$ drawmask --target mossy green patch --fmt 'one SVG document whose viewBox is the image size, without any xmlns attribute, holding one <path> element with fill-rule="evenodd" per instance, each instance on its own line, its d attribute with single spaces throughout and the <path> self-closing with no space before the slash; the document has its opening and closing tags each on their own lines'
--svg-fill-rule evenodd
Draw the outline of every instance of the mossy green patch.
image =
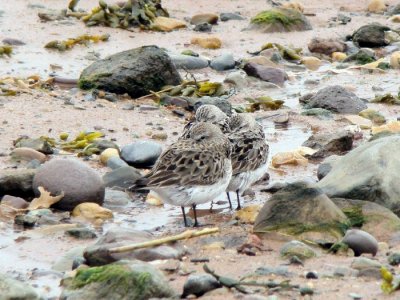
<svg viewBox="0 0 400 300">
<path fill-rule="evenodd" d="M 256 24 L 268 24 L 281 23 L 283 26 L 288 27 L 299 22 L 301 22 L 301 17 L 296 15 L 300 14 L 298 12 L 292 13 L 290 14 L 280 10 L 273 9 L 271 10 L 263 11 L 259 13 L 254 17 L 251 19 L 251 23 Z"/>
<path fill-rule="evenodd" d="M 344 235 L 346 231 L 349 227 L 348 224 L 338 222 L 328 223 L 314 224 L 310 224 L 298 223 L 294 222 L 292 223 L 287 223 L 269 227 L 266 231 L 270 231 L 283 232 L 287 234 L 295 236 L 303 234 L 303 233 L 312 232 L 330 233 L 331 235 L 339 237 Z"/>
<path fill-rule="evenodd" d="M 361 228 L 366 221 L 365 217 L 363 214 L 362 207 L 361 205 L 358 205 L 354 206 L 342 209 L 343 213 L 346 215 L 349 220 L 348 226 L 350 227 L 348 228 L 356 227 Z"/>
</svg>

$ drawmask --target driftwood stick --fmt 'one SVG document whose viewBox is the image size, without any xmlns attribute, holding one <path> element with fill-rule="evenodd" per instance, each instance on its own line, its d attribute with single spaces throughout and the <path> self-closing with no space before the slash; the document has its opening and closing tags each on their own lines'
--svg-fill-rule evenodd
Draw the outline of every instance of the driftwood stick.
<svg viewBox="0 0 400 300">
<path fill-rule="evenodd" d="M 180 234 L 174 236 L 166 237 L 150 241 L 123 246 L 109 249 L 108 251 L 110 254 L 117 253 L 122 253 L 144 248 L 152 247 L 180 240 L 211 234 L 219 232 L 219 228 L 215 227 L 213 228 L 206 228 L 198 231 L 190 230 L 184 232 Z"/>
</svg>

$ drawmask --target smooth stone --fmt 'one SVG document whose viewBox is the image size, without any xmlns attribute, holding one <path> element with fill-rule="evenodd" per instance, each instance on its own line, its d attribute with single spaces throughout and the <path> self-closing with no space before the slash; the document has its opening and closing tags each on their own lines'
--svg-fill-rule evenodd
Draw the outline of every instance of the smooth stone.
<svg viewBox="0 0 400 300">
<path fill-rule="evenodd" d="M 335 52 L 346 52 L 347 47 L 345 43 L 338 39 L 313 38 L 309 44 L 308 43 L 308 48 L 310 52 L 324 54 L 328 56 L 330 56 Z"/>
<path fill-rule="evenodd" d="M 91 201 L 102 205 L 104 199 L 105 189 L 102 179 L 96 171 L 80 161 L 76 159 L 53 159 L 41 166 L 35 175 L 32 184 L 36 195 L 40 194 L 37 187 L 41 186 L 53 195 L 60 195 L 63 191 L 64 195 L 63 198 L 58 202 L 53 205 L 53 207 L 63 210 L 72 210 L 81 203 Z"/>
<path fill-rule="evenodd" d="M 33 179 L 37 171 L 36 169 L 4 169 L 0 171 L 0 195 L 6 195 L 6 194 L 14 196 L 19 196 L 24 198 L 26 197 L 30 197 L 34 194 L 32 185 Z"/>
<path fill-rule="evenodd" d="M 142 178 L 142 174 L 136 169 L 130 166 L 122 166 L 107 173 L 103 176 L 103 180 L 104 184 L 107 188 L 121 188 L 125 189 L 130 187 L 135 184 L 136 181 L 140 178 Z"/>
<path fill-rule="evenodd" d="M 198 297 L 199 297 L 210 291 L 218 288 L 222 286 L 221 285 L 215 277 L 209 274 L 191 274 L 186 281 L 184 285 L 183 290 L 182 298 L 184 298 L 190 295 L 194 295 Z"/>
<path fill-rule="evenodd" d="M 400 263 L 400 253 L 396 252 L 397 253 L 392 253 L 388 258 L 388 263 L 393 266 L 398 266 Z"/>
<path fill-rule="evenodd" d="M 306 68 L 312 71 L 314 71 L 318 70 L 321 65 L 322 65 L 322 61 L 319 59 L 315 57 L 302 57 L 301 62 Z"/>
<path fill-rule="evenodd" d="M 339 131 L 332 133 L 321 133 L 315 134 L 308 138 L 302 145 L 302 146 L 311 148 L 318 151 L 311 155 L 312 158 L 324 158 L 336 154 L 340 155 L 352 149 L 354 134 L 346 130 Z"/>
<path fill-rule="evenodd" d="M 103 206 L 107 208 L 123 207 L 129 204 L 132 200 L 131 198 L 126 192 L 117 190 L 113 190 L 109 188 L 106 188 L 104 202 Z"/>
<path fill-rule="evenodd" d="M 117 149 L 113 148 L 108 148 L 101 152 L 100 157 L 100 161 L 103 165 L 107 165 L 108 164 L 108 160 L 112 157 L 118 157 L 119 159 L 119 151 Z"/>
<path fill-rule="evenodd" d="M 376 24 L 370 24 L 362 26 L 353 33 L 352 39 L 355 44 L 360 47 L 379 47 L 386 46 L 388 43 L 385 38 L 385 32 L 391 30 L 389 27 L 375 23 Z"/>
<path fill-rule="evenodd" d="M 39 219 L 39 217 L 38 216 L 26 215 L 16 215 L 14 220 L 14 224 L 23 226 L 25 228 L 31 228 L 35 226 L 35 225 Z"/>
<path fill-rule="evenodd" d="M 246 63 L 243 69 L 247 74 L 247 75 L 255 77 L 260 79 L 264 81 L 270 82 L 277 85 L 282 86 L 283 86 L 285 81 L 288 79 L 288 75 L 283 70 L 276 68 L 267 67 L 262 65 L 260 65 L 253 63 Z"/>
<path fill-rule="evenodd" d="M 118 156 L 119 157 L 113 156 L 111 156 L 107 161 L 107 167 L 108 167 L 113 170 L 117 169 L 121 167 L 130 166 L 127 163 Z M 104 180 L 104 177 L 103 178 Z"/>
<path fill-rule="evenodd" d="M 316 252 L 310 247 L 303 243 L 299 241 L 293 240 L 283 245 L 280 250 L 280 255 L 283 257 L 297 256 L 301 259 L 308 259 L 317 256 Z"/>
<path fill-rule="evenodd" d="M 221 13 L 220 16 L 220 20 L 224 22 L 231 20 L 245 20 L 245 18 L 239 14 L 235 13 Z"/>
<path fill-rule="evenodd" d="M 186 23 L 182 21 L 177 19 L 159 16 L 153 20 L 151 27 L 154 31 L 155 30 L 166 32 L 169 32 L 177 29 L 186 28 Z"/>
<path fill-rule="evenodd" d="M 370 234 L 364 231 L 356 229 L 348 230 L 342 240 L 342 242 L 348 245 L 354 252 L 355 256 L 359 256 L 364 253 L 369 253 L 375 256 L 378 250 L 378 243 L 376 239 Z"/>
<path fill-rule="evenodd" d="M 195 15 L 191 18 L 190 22 L 192 25 L 196 25 L 206 23 L 212 24 L 217 24 L 218 20 L 218 15 L 210 13 L 205 13 L 203 14 L 199 14 Z"/>
<path fill-rule="evenodd" d="M 381 263 L 375 260 L 370 259 L 365 257 L 355 257 L 351 264 L 351 268 L 355 269 L 361 271 L 359 270 L 369 269 L 373 268 L 380 269 L 382 265 Z"/>
<path fill-rule="evenodd" d="M 38 139 L 25 138 L 21 138 L 15 143 L 15 147 L 18 148 L 22 147 L 27 148 L 31 148 L 35 150 L 44 154 L 53 154 L 53 149 L 49 142 L 43 139 L 37 138 Z"/>
<path fill-rule="evenodd" d="M 208 23 L 203 23 L 195 25 L 195 26 L 193 30 L 197 32 L 211 32 L 212 30 L 212 25 Z"/>
<path fill-rule="evenodd" d="M 78 239 L 93 239 L 97 237 L 97 234 L 91 229 L 83 227 L 84 228 L 76 228 L 70 229 L 65 231 L 66 234 L 72 237 L 74 237 Z"/>
<path fill-rule="evenodd" d="M 242 71 L 237 71 L 227 74 L 224 80 L 224 83 L 228 83 L 233 84 L 239 91 L 247 86 L 246 74 Z"/>
<path fill-rule="evenodd" d="M 75 207 L 71 214 L 72 216 L 73 217 L 87 221 L 92 222 L 96 224 L 101 224 L 105 221 L 113 218 L 113 214 L 111 210 L 102 207 L 96 203 L 87 202 L 79 204 Z"/>
<path fill-rule="evenodd" d="M 191 40 L 191 44 L 200 46 L 201 47 L 207 49 L 217 49 L 221 48 L 222 44 L 222 42 L 218 37 L 214 36 L 199 36 L 197 37 L 193 37 Z"/>
<path fill-rule="evenodd" d="M 28 207 L 29 206 L 29 202 L 26 201 L 22 198 L 8 195 L 4 195 L 1 200 L 0 204 L 4 204 L 5 205 L 10 206 L 17 209 L 24 209 Z"/>
<path fill-rule="evenodd" d="M 46 155 L 42 153 L 31 148 L 24 147 L 20 147 L 13 150 L 10 155 L 14 160 L 21 161 L 28 161 L 37 160 L 41 163 L 45 162 L 46 160 Z"/>
<path fill-rule="evenodd" d="M 223 54 L 211 60 L 210 65 L 211 68 L 218 71 L 223 71 L 227 70 L 232 69 L 235 67 L 235 61 L 233 55 L 230 53 L 225 53 L 227 54 Z"/>
<path fill-rule="evenodd" d="M 153 166 L 156 161 L 160 155 L 162 151 L 162 146 L 157 143 L 152 141 L 140 140 L 124 146 L 122 147 L 120 157 L 130 165 L 134 167 L 140 167 L 144 168 Z"/>
</svg>

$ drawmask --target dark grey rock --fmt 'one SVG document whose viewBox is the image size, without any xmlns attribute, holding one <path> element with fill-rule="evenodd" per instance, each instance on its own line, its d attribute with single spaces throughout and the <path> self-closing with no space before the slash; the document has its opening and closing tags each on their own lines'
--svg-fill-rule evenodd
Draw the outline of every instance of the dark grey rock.
<svg viewBox="0 0 400 300">
<path fill-rule="evenodd" d="M 155 142 L 151 141 L 141 140 L 142 141 L 137 141 L 130 144 L 124 146 L 121 150 L 121 158 L 125 161 L 131 166 L 144 168 L 145 167 L 151 167 L 155 163 L 162 152 L 162 146 Z"/>
<path fill-rule="evenodd" d="M 2 40 L 2 43 L 5 44 L 13 46 L 21 46 L 26 44 L 26 43 L 18 39 L 10 38 L 6 38 Z"/>
<path fill-rule="evenodd" d="M 177 69 L 182 69 L 182 68 L 190 70 L 197 69 L 202 69 L 208 67 L 209 63 L 205 58 L 179 54 L 169 54 L 170 57 Z"/>
<path fill-rule="evenodd" d="M 212 25 L 208 23 L 203 23 L 195 25 L 194 29 L 192 30 L 199 32 L 211 32 L 212 30 Z"/>
<path fill-rule="evenodd" d="M 95 231 L 89 228 L 83 227 L 81 228 L 75 228 L 66 230 L 65 233 L 70 236 L 74 237 L 78 239 L 92 239 L 97 237 L 97 235 Z"/>
<path fill-rule="evenodd" d="M 392 253 L 388 258 L 388 263 L 393 266 L 398 266 L 400 263 L 400 253 L 396 252 L 397 253 Z"/>
<path fill-rule="evenodd" d="M 359 98 L 353 93 L 348 91 L 344 88 L 340 86 L 336 85 L 337 86 L 329 86 L 320 90 L 313 96 L 309 100 L 306 105 L 306 108 L 323 108 L 331 111 L 336 113 L 349 114 L 357 114 L 361 111 L 367 108 L 367 105 Z"/>
<path fill-rule="evenodd" d="M 32 185 L 33 179 L 36 173 L 36 169 L 4 169 L 0 171 L 0 195 L 4 195 L 6 194 L 14 196 L 19 196 L 24 198 L 29 197 L 33 195 L 33 189 Z"/>
<path fill-rule="evenodd" d="M 174 291 L 169 285 L 163 274 L 155 267 L 147 263 L 136 261 L 123 261 L 105 266 L 101 269 L 96 269 L 96 272 L 89 268 L 80 270 L 79 274 L 87 278 L 86 282 L 78 287 L 74 286 L 74 280 L 70 281 L 63 281 L 63 291 L 59 300 L 103 299 L 110 299 L 117 300 L 132 299 L 173 298 L 176 296 Z M 99 273 L 108 280 L 95 280 Z"/>
<path fill-rule="evenodd" d="M 366 64 L 372 62 L 376 60 L 375 52 L 371 49 L 367 48 L 362 48 L 355 52 L 355 53 L 348 56 L 344 61 L 345 62 L 351 62 L 355 61 L 358 64 Z"/>
<path fill-rule="evenodd" d="M 89 89 L 96 88 L 118 94 L 122 94 L 127 93 L 134 98 L 149 94 L 152 91 L 159 91 L 164 85 L 177 85 L 181 83 L 181 78 L 169 56 L 165 51 L 155 46 L 145 46 L 118 53 L 97 61 L 82 71 L 79 81 L 79 86 L 83 89 Z"/>
<path fill-rule="evenodd" d="M 93 245 L 86 248 L 84 256 L 88 264 L 94 266 L 107 264 L 118 260 L 127 259 L 131 260 L 136 259 L 144 261 L 148 261 L 168 259 L 178 259 L 185 255 L 187 251 L 181 244 L 168 244 L 150 248 L 145 248 L 123 253 L 118 253 L 110 254 L 102 250 L 105 249 L 112 248 L 130 244 L 148 241 L 155 238 L 150 233 L 146 232 L 123 228 L 111 228 Z"/>
<path fill-rule="evenodd" d="M 307 272 L 306 277 L 305 275 L 306 279 L 317 279 L 319 278 L 318 273 L 314 271 L 309 271 L 311 272 Z"/>
<path fill-rule="evenodd" d="M 40 299 L 36 292 L 31 286 L 27 284 L 12 278 L 9 276 L 4 274 L 0 274 L 0 292 L 1 290 L 0 298 L 6 300 L 38 300 Z"/>
<path fill-rule="evenodd" d="M 26 215 L 22 215 L 16 215 L 14 220 L 14 224 L 23 226 L 25 228 L 30 228 L 34 227 L 39 218 L 38 216 Z"/>
<path fill-rule="evenodd" d="M 309 44 L 308 43 L 308 48 L 310 52 L 324 54 L 330 56 L 334 52 L 346 52 L 346 45 L 344 42 L 337 39 L 329 39 L 317 38 L 313 38 Z"/>
<path fill-rule="evenodd" d="M 107 161 L 107 167 L 111 168 L 113 170 L 117 169 L 121 167 L 128 166 L 128 164 L 123 160 L 119 157 L 115 156 L 111 156 Z"/>
<path fill-rule="evenodd" d="M 212 275 L 208 274 L 191 274 L 188 278 L 184 285 L 183 290 L 182 298 L 184 298 L 190 295 L 194 295 L 198 297 L 199 297 L 210 291 L 218 288 L 222 286 L 221 285 Z"/>
<path fill-rule="evenodd" d="M 40 194 L 37 187 L 41 186 L 53 195 L 58 195 L 64 192 L 64 196 L 60 201 L 53 205 L 53 207 L 63 210 L 72 210 L 79 204 L 85 202 L 93 202 L 101 205 L 104 199 L 105 189 L 103 182 L 100 176 L 96 171 L 80 161 L 76 159 L 53 159 L 40 167 L 34 177 L 33 182 L 33 187 L 36 195 Z"/>
<path fill-rule="evenodd" d="M 348 131 L 343 130 L 333 133 L 320 133 L 313 135 L 306 141 L 301 146 L 309 147 L 313 149 L 318 151 L 311 155 L 311 158 L 324 158 L 334 154 L 338 154 L 339 155 L 351 150 L 353 144 L 354 134 Z"/>
<path fill-rule="evenodd" d="M 246 63 L 243 68 L 243 69 L 247 74 L 247 75 L 255 77 L 260 79 L 264 81 L 270 82 L 280 86 L 283 86 L 284 82 L 288 79 L 286 72 L 280 69 L 276 68 L 269 67 L 262 65 L 257 64 L 250 62 L 251 63 Z"/>
<path fill-rule="evenodd" d="M 373 236 L 366 232 L 361 230 L 356 229 L 352 229 L 347 231 L 342 241 L 344 243 L 348 245 L 354 252 L 355 256 L 359 256 L 364 253 L 369 253 L 375 256 L 378 250 L 378 242 Z"/>
<path fill-rule="evenodd" d="M 391 210 L 398 215 L 400 214 L 400 203 L 398 195 L 400 194 L 399 175 L 400 161 L 392 154 L 397 152 L 400 147 L 400 136 L 396 135 L 393 136 L 383 137 L 374 141 L 368 142 L 361 145 L 351 151 L 336 162 L 327 176 L 316 185 L 330 197 L 364 200 L 368 201 L 375 202 Z"/>
<path fill-rule="evenodd" d="M 356 30 L 352 35 L 352 39 L 355 44 L 360 47 L 370 47 L 372 48 L 385 46 L 389 44 L 385 38 L 385 31 L 390 31 L 391 29 L 386 26 L 374 23 L 374 24 L 365 25 Z"/>
<path fill-rule="evenodd" d="M 400 13 L 400 4 L 398 4 L 393 6 L 392 6 L 388 9 L 388 13 L 390 16 L 395 15 L 399 15 Z"/>
<path fill-rule="evenodd" d="M 232 69 L 235 67 L 235 61 L 233 55 L 230 53 L 225 53 L 227 54 L 223 54 L 211 60 L 210 65 L 211 68 L 216 70 L 218 71 L 222 71 Z"/>
<path fill-rule="evenodd" d="M 140 172 L 140 171 L 136 169 L 133 167 L 127 166 L 123 166 L 105 174 L 103 177 L 103 181 L 105 186 L 109 188 L 119 188 L 126 189 L 130 187 L 135 184 L 136 181 L 143 176 Z"/>
<path fill-rule="evenodd" d="M 245 20 L 245 18 L 239 14 L 235 13 L 221 13 L 220 16 L 220 20 L 224 22 L 231 20 Z"/>
<path fill-rule="evenodd" d="M 326 176 L 331 170 L 332 169 L 332 165 L 329 163 L 321 163 L 318 167 L 317 172 L 317 176 L 318 180 L 320 180 Z"/>
</svg>

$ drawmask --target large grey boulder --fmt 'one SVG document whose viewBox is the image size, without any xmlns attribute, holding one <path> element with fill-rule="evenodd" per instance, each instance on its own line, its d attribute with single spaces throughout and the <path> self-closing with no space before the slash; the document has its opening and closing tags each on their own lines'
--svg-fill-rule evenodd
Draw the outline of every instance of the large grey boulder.
<svg viewBox="0 0 400 300">
<path fill-rule="evenodd" d="M 80 161 L 76 159 L 53 159 L 40 167 L 35 175 L 33 179 L 33 187 L 36 195 L 39 195 L 38 187 L 41 186 L 53 195 L 58 195 L 64 192 L 64 196 L 60 201 L 53 205 L 53 207 L 63 210 L 72 210 L 79 204 L 85 202 L 93 202 L 101 205 L 104 200 L 105 189 L 102 178 L 100 176 L 96 171 Z"/>
<path fill-rule="evenodd" d="M 95 62 L 82 71 L 79 81 L 79 86 L 83 89 L 89 89 L 96 88 L 119 94 L 127 93 L 132 97 L 140 97 L 148 94 L 152 91 L 159 91 L 164 85 L 177 85 L 181 83 L 181 78 L 169 56 L 165 51 L 155 46 L 146 46 L 117 53 L 106 58 Z"/>
<path fill-rule="evenodd" d="M 383 137 L 377 140 L 363 144 L 336 161 L 333 165 L 332 169 L 321 181 L 317 183 L 317 187 L 326 193 L 329 197 L 333 197 L 364 200 L 374 202 L 392 210 L 395 214 L 400 215 L 400 184 L 399 186 L 400 178 L 400 158 L 396 154 L 400 148 L 400 136 L 390 136 L 388 137 Z"/>
<path fill-rule="evenodd" d="M 63 280 L 63 291 L 60 297 L 61 300 L 80 300 L 84 299 L 89 300 L 103 299 L 124 300 L 138 300 L 154 298 L 173 298 L 175 293 L 168 283 L 165 277 L 160 271 L 150 264 L 138 261 L 123 261 L 110 264 L 105 266 L 88 268 L 79 270 L 73 278 L 68 280 Z"/>
<path fill-rule="evenodd" d="M 362 47 L 380 47 L 388 45 L 389 43 L 385 38 L 385 32 L 392 30 L 388 27 L 383 25 L 377 24 L 368 24 L 370 25 L 365 25 L 361 27 L 354 32 L 352 36 L 353 41 L 357 46 Z"/>
<path fill-rule="evenodd" d="M 326 87 L 320 90 L 313 96 L 306 100 L 306 108 L 322 108 L 336 113 L 349 114 L 357 114 L 361 111 L 367 108 L 367 105 L 359 98 L 353 93 L 347 90 L 341 86 L 336 85 Z"/>
<path fill-rule="evenodd" d="M 312 184 L 304 182 L 299 182 L 290 184 L 277 192 L 264 204 L 255 221 L 253 232 L 258 233 L 277 232 L 292 235 L 302 235 L 311 236 L 310 231 L 314 239 L 320 232 L 322 239 L 335 241 L 342 236 L 343 232 L 338 224 L 345 223 L 348 221 L 344 214 L 323 192 Z"/>
</svg>

